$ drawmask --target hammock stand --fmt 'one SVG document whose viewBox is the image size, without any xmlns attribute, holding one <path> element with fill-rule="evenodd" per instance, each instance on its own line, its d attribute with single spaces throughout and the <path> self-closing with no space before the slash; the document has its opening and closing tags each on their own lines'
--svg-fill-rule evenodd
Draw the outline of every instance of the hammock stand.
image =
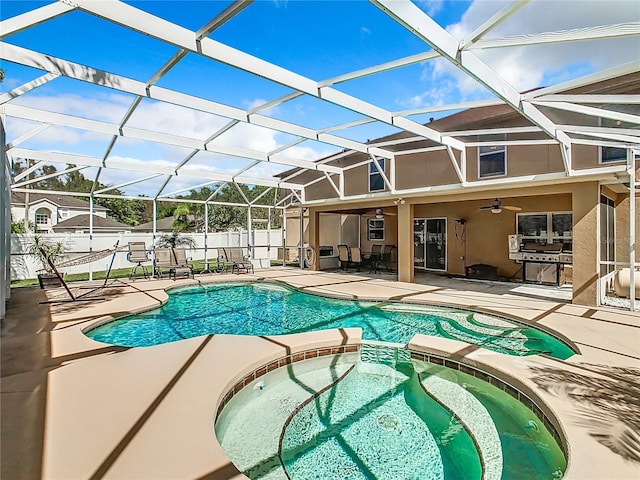
<svg viewBox="0 0 640 480">
<path fill-rule="evenodd" d="M 46 259 L 49 266 L 63 286 L 70 298 L 45 301 L 38 302 L 41 304 L 64 303 L 80 301 L 84 301 L 105 300 L 101 297 L 83 298 L 106 287 L 114 261 L 116 253 L 129 247 L 118 247 L 119 239 L 113 248 L 101 250 L 96 252 L 92 252 L 86 255 L 54 265 L 44 249 L 40 246 L 39 249 L 42 255 Z M 79 265 L 89 263 L 106 257 L 112 254 L 112 256 L 103 284 L 79 295 L 74 295 L 57 268 Z"/>
</svg>

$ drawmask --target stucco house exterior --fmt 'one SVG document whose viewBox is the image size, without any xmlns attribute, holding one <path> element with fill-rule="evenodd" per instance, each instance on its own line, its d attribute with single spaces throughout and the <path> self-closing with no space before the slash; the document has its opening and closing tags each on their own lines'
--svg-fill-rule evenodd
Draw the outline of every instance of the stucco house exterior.
<svg viewBox="0 0 640 480">
<path fill-rule="evenodd" d="M 33 193 L 11 192 L 11 217 L 14 222 L 24 221 L 25 217 L 36 226 L 36 233 L 53 233 L 56 225 L 79 215 L 90 215 L 90 204 L 83 200 L 67 195 Z M 94 204 L 93 213 L 96 217 L 107 218 L 108 209 Z M 24 207 L 27 202 L 29 207 Z"/>
<path fill-rule="evenodd" d="M 295 178 L 305 184 L 299 208 L 287 211 L 287 246 L 296 245 L 301 239 L 317 251 L 343 244 L 369 251 L 377 244 L 397 246 L 397 271 L 399 281 L 413 282 L 415 272 L 424 271 L 469 277 L 479 265 L 488 268 L 497 278 L 528 282 L 573 283 L 573 303 L 597 305 L 598 280 L 619 267 L 615 264 L 630 261 L 630 224 L 640 239 L 640 222 L 630 218 L 630 202 L 635 201 L 635 212 L 640 212 L 640 199 L 630 191 L 630 173 L 640 183 L 638 151 L 600 139 L 578 137 L 571 144 L 570 151 L 509 106 L 494 105 L 470 109 L 427 123 L 428 128 L 465 141 L 465 148 L 459 151 L 404 132 L 370 141 L 368 145 L 383 147 L 394 152 L 394 159 L 379 158 L 360 152 L 344 152 L 321 159 L 320 163 L 347 168 L 342 179 L 322 172 L 290 170 L 281 174 L 280 178 Z M 595 94 L 610 98 L 620 95 L 638 95 L 640 91 L 640 73 L 633 73 L 558 93 L 566 95 Z M 557 123 L 586 125 L 595 135 L 609 123 L 637 130 L 638 124 L 548 109 L 547 114 Z M 635 106 L 619 104 L 620 111 Z M 324 268 L 321 260 L 314 268 Z"/>
</svg>

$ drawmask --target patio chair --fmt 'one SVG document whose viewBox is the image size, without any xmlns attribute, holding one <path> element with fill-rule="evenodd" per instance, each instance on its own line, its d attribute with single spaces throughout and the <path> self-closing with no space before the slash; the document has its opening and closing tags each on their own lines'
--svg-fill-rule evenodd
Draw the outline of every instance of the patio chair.
<svg viewBox="0 0 640 480">
<path fill-rule="evenodd" d="M 172 273 L 174 280 L 179 273 L 181 275 L 186 274 L 189 278 L 194 278 L 193 270 L 193 266 L 189 264 L 189 260 L 186 256 L 186 250 L 183 248 L 173 248 L 174 262 L 174 266 L 170 270 L 170 277 Z"/>
<path fill-rule="evenodd" d="M 351 256 L 350 263 L 353 264 L 357 265 L 357 271 L 359 272 L 363 261 L 361 251 L 359 247 L 351 247 L 350 250 Z"/>
<path fill-rule="evenodd" d="M 204 270 L 200 272 L 201 274 L 208 273 L 226 273 L 227 269 L 226 263 L 226 257 L 222 251 L 222 248 L 216 248 L 218 256 L 213 259 L 204 258 L 204 263 L 205 267 Z"/>
<path fill-rule="evenodd" d="M 155 251 L 154 269 L 154 273 L 158 278 L 162 278 L 162 269 L 169 269 L 169 273 L 171 273 L 171 269 L 174 265 L 174 256 L 171 248 L 156 248 Z"/>
<path fill-rule="evenodd" d="M 371 246 L 371 250 L 369 254 L 363 256 L 363 263 L 369 265 L 370 269 L 369 274 L 374 269 L 376 261 L 381 260 L 382 256 L 382 244 L 375 244 Z"/>
<path fill-rule="evenodd" d="M 346 271 L 351 261 L 350 249 L 348 245 L 340 244 L 342 245 L 337 245 L 338 251 L 338 256 L 340 264 L 341 269 Z"/>
<path fill-rule="evenodd" d="M 134 278 L 138 269 L 141 268 L 145 279 L 148 278 L 147 267 L 142 263 L 150 261 L 146 247 L 145 242 L 129 242 L 128 245 L 129 250 L 126 257 L 128 262 L 137 264 L 132 268 L 129 277 Z"/>
<path fill-rule="evenodd" d="M 220 249 L 223 251 L 226 258 L 226 263 L 232 265 L 232 273 L 250 273 L 248 272 L 254 273 L 254 268 L 248 256 L 244 255 L 242 247 L 224 247 Z"/>
<path fill-rule="evenodd" d="M 374 264 L 374 273 L 379 273 L 384 268 L 387 272 L 391 272 L 395 271 L 395 267 L 397 263 L 397 248 L 392 245 L 385 245 L 383 251 L 382 258 Z"/>
</svg>

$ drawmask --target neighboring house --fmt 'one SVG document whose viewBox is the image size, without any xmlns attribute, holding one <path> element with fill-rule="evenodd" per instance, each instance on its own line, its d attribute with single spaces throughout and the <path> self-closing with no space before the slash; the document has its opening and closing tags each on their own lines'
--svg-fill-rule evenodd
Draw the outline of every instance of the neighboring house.
<svg viewBox="0 0 640 480">
<path fill-rule="evenodd" d="M 156 224 L 156 232 L 173 232 L 173 224 L 175 220 L 175 216 L 170 216 L 161 219 L 157 219 Z M 194 215 L 188 215 L 187 218 L 190 225 L 182 232 L 188 233 L 204 231 L 204 223 L 202 219 L 198 219 L 197 221 Z M 132 228 L 133 231 L 137 232 L 152 233 L 154 227 L 152 222 L 148 222 Z"/>
<path fill-rule="evenodd" d="M 57 223 L 53 228 L 54 233 L 88 233 L 90 229 L 90 214 L 81 214 Z M 117 233 L 130 232 L 132 227 L 114 220 L 96 215 L 93 215 L 93 233 Z"/>
<path fill-rule="evenodd" d="M 90 206 L 89 202 L 71 196 L 65 195 L 34 193 L 28 193 L 28 211 L 25 216 L 25 197 L 27 194 L 20 192 L 12 192 L 11 197 L 11 217 L 14 222 L 24 221 L 25 217 L 36 226 L 36 233 L 52 233 L 55 226 L 59 223 L 79 215 L 89 215 L 90 211 Z M 93 212 L 95 216 L 105 218 L 107 217 L 108 209 L 102 206 L 94 205 Z"/>
<path fill-rule="evenodd" d="M 412 282 L 416 270 L 458 275 L 483 274 L 523 281 L 555 283 L 559 278 L 573 279 L 573 303 L 597 304 L 598 279 L 615 269 L 615 262 L 630 262 L 630 199 L 629 178 L 625 171 L 628 149 L 614 145 L 602 146 L 590 139 L 574 138 L 564 157 L 559 143 L 509 106 L 501 105 L 470 109 L 427 123 L 426 127 L 464 142 L 465 146 L 462 152 L 405 132 L 366 142 L 371 146 L 393 151 L 394 159 L 373 158 L 369 153 L 343 152 L 321 159 L 320 163 L 346 168 L 343 179 L 332 178 L 319 171 L 293 169 L 280 174 L 279 178 L 296 177 L 297 182 L 304 184 L 301 207 L 287 212 L 287 246 L 299 243 L 301 211 L 303 216 L 303 242 L 320 251 L 320 246 L 336 246 L 342 242 L 369 252 L 375 244 L 398 246 L 398 280 Z M 557 94 L 575 95 L 596 93 L 608 98 L 640 94 L 640 74 L 633 73 Z M 637 125 L 607 118 L 587 117 L 571 112 L 545 111 L 556 123 L 588 125 L 593 132 L 610 130 L 615 125 L 633 132 Z M 640 221 L 635 220 L 635 238 L 640 239 Z M 635 197 L 636 212 L 640 212 L 640 197 Z M 635 170 L 636 181 L 640 181 L 640 170 Z"/>
</svg>

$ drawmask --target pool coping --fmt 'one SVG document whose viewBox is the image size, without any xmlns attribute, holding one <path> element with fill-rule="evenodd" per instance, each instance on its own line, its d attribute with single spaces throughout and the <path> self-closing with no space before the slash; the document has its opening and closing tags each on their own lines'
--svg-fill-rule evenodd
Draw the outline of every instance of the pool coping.
<svg viewBox="0 0 640 480">
<path fill-rule="evenodd" d="M 40 307 L 49 309 L 51 327 L 24 337 L 32 350 L 41 343 L 32 341 L 39 336 L 48 340 L 48 358 L 56 361 L 57 368 L 45 367 L 46 414 L 42 423 L 43 443 L 42 457 L 33 461 L 42 465 L 42 478 L 88 478 L 97 473 L 106 478 L 243 478 L 226 457 L 213 435 L 213 419 L 225 391 L 248 372 L 289 352 L 359 341 L 359 332 L 334 330 L 264 338 L 215 335 L 146 348 L 116 349 L 86 338 L 81 330 L 101 319 L 112 318 L 134 309 L 144 311 L 158 306 L 166 295 L 164 289 L 174 286 L 196 284 L 200 280 L 142 280 L 123 285 L 109 294 L 105 302 L 88 302 Z M 570 447 L 566 479 L 611 478 L 637 478 L 640 469 L 597 442 L 579 418 L 571 401 L 559 394 L 540 389 L 533 380 L 530 368 L 558 368 L 591 376 L 596 384 L 601 375 L 587 372 L 581 365 L 596 364 L 637 368 L 637 335 L 640 325 L 640 315 L 616 312 L 608 309 L 508 298 L 492 294 L 436 289 L 428 286 L 380 280 L 350 280 L 351 275 L 278 270 L 272 269 L 255 275 L 208 277 L 205 282 L 290 278 L 294 287 L 299 279 L 310 284 L 316 283 L 321 292 L 329 289 L 362 299 L 374 290 L 387 289 L 389 297 L 405 291 L 407 295 L 429 297 L 434 303 L 453 294 L 462 302 L 477 305 L 483 302 L 496 306 L 497 314 L 512 306 L 520 315 L 528 314 L 536 326 L 542 321 L 579 342 L 581 353 L 565 361 L 540 356 L 508 357 L 463 343 L 443 345 L 451 340 L 428 336 L 428 341 L 411 340 L 428 348 L 447 350 L 451 358 L 484 363 L 510 377 L 526 381 L 557 416 Z M 17 371 L 2 381 L 4 407 L 16 412 L 28 407 L 24 400 L 33 388 L 33 372 Z M 10 454 L 19 438 L 5 422 L 2 433 L 3 449 Z M 22 312 L 8 311 L 8 319 L 21 317 Z M 119 415 L 113 416 L 115 404 Z"/>
</svg>

